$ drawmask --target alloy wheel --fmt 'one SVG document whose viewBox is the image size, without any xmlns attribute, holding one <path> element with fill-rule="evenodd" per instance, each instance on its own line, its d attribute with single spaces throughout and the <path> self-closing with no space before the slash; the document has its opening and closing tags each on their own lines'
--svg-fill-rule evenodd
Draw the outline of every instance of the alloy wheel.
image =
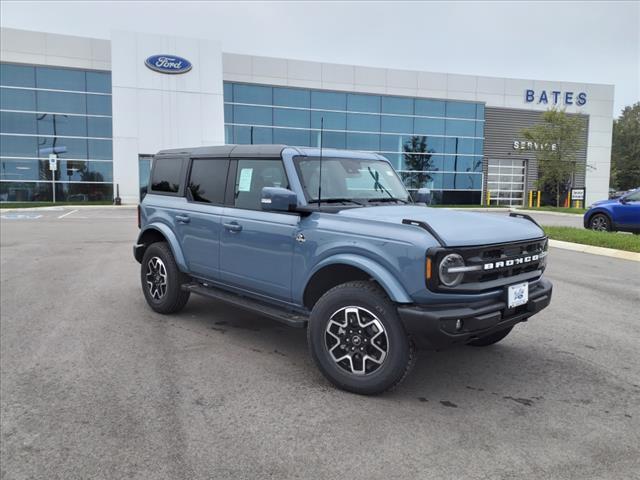
<svg viewBox="0 0 640 480">
<path fill-rule="evenodd" d="M 608 229 L 608 221 L 605 216 L 600 215 L 596 215 L 591 221 L 591 227 L 593 230 L 600 231 L 607 231 Z"/>
<path fill-rule="evenodd" d="M 370 374 L 380 368 L 389 352 L 389 342 L 387 333 L 381 321 L 371 312 L 361 307 L 349 306 L 340 309 L 331 316 L 325 331 L 325 345 L 333 361 L 342 369 L 351 374 L 360 375 Z"/>
<path fill-rule="evenodd" d="M 155 256 L 147 262 L 146 280 L 149 293 L 154 300 L 161 300 L 166 295 L 167 289 L 167 271 L 164 262 L 159 257 Z"/>
</svg>

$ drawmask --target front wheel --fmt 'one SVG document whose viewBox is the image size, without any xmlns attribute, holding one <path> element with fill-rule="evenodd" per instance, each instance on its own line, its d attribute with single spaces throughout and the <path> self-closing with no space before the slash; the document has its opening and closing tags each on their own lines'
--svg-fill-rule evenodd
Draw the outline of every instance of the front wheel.
<svg viewBox="0 0 640 480">
<path fill-rule="evenodd" d="M 606 215 L 602 214 L 596 214 L 589 220 L 589 225 L 590 229 L 597 231 L 611 231 L 611 223 L 609 219 Z"/>
<path fill-rule="evenodd" d="M 339 388 L 359 394 L 377 394 L 394 388 L 405 378 L 413 364 L 415 357 L 413 347 L 400 321 L 395 307 L 382 290 L 374 284 L 364 281 L 354 281 L 337 286 L 325 293 L 312 309 L 308 329 L 308 343 L 313 359 L 326 378 Z"/>
<path fill-rule="evenodd" d="M 164 242 L 158 242 L 150 245 L 144 253 L 141 265 L 141 281 L 143 293 L 150 307 L 158 313 L 166 314 L 178 312 L 185 306 L 190 296 L 190 292 L 182 290 L 182 285 L 188 281 L 187 276 L 180 272 L 168 244 Z"/>
<path fill-rule="evenodd" d="M 468 343 L 468 345 L 475 346 L 489 346 L 499 342 L 507 336 L 511 331 L 513 327 L 510 327 L 505 329 L 486 336 L 473 341 Z"/>
</svg>

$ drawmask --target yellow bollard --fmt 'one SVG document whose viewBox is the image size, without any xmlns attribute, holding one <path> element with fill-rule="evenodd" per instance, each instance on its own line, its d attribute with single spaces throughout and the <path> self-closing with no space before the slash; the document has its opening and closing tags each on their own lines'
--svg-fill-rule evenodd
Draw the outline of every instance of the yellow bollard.
<svg viewBox="0 0 640 480">
<path fill-rule="evenodd" d="M 533 191 L 530 190 L 529 193 L 529 201 L 528 205 L 530 209 L 533 205 Z"/>
<path fill-rule="evenodd" d="M 541 200 L 540 191 L 537 191 L 537 208 L 541 208 L 540 207 Z"/>
<path fill-rule="evenodd" d="M 490 192 L 491 191 L 487 190 L 487 206 L 490 206 L 491 196 Z"/>
</svg>

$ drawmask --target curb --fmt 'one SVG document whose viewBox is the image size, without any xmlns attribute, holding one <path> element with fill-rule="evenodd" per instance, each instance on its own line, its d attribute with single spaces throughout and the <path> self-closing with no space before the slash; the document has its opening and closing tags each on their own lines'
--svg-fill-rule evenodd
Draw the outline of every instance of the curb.
<svg viewBox="0 0 640 480">
<path fill-rule="evenodd" d="M 640 262 L 640 253 L 624 251 L 620 250 L 602 247 L 581 244 L 557 240 L 549 239 L 549 246 L 557 248 L 585 253 L 615 258 L 633 261 Z"/>
<path fill-rule="evenodd" d="M 66 209 L 72 210 L 79 209 L 114 209 L 112 210 L 125 209 L 129 210 L 137 208 L 137 205 L 129 204 L 117 206 L 113 205 L 62 205 L 56 206 L 36 207 L 14 208 L 0 208 L 0 213 L 5 213 L 19 211 L 60 211 Z"/>
<path fill-rule="evenodd" d="M 511 208 L 510 211 L 515 212 L 530 214 L 539 214 L 556 216 L 577 217 L 583 218 L 583 214 L 570 213 L 562 212 L 556 212 L 540 210 L 532 210 L 516 208 Z"/>
</svg>

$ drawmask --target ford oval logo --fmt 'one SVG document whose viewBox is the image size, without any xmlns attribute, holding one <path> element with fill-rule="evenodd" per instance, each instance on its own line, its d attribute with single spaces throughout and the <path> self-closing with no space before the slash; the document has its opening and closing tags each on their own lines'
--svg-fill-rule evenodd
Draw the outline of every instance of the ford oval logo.
<svg viewBox="0 0 640 480">
<path fill-rule="evenodd" d="M 171 74 L 180 74 L 188 72 L 192 69 L 192 64 L 185 58 L 173 55 L 161 54 L 163 55 L 155 55 L 148 57 L 145 61 L 145 65 L 149 68 L 160 73 Z"/>
</svg>

